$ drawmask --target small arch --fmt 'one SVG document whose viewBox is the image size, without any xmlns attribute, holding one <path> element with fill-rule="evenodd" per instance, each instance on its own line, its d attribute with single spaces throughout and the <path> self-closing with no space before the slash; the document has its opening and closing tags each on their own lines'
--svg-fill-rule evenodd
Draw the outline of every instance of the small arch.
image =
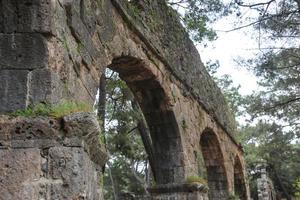
<svg viewBox="0 0 300 200">
<path fill-rule="evenodd" d="M 159 80 L 158 75 L 154 73 L 158 71 L 153 64 L 147 61 L 130 56 L 122 56 L 120 57 L 114 58 L 108 68 L 118 73 L 120 78 L 125 82 L 131 90 L 140 106 L 149 128 L 152 142 L 153 156 L 153 162 L 150 161 L 156 183 L 161 184 L 172 183 L 182 181 L 184 176 L 183 163 L 183 153 L 179 128 L 175 115 L 169 103 L 169 98 L 167 96 L 162 84 Z"/>
<path fill-rule="evenodd" d="M 234 191 L 235 195 L 239 197 L 239 199 L 244 200 L 248 199 L 247 198 L 247 191 L 246 186 L 245 177 L 242 164 L 240 159 L 238 155 L 235 157 L 234 166 Z"/>
<path fill-rule="evenodd" d="M 224 159 L 223 154 L 221 150 L 220 143 L 217 136 L 212 130 L 208 129 L 207 129 L 201 134 L 200 143 L 200 144 L 205 164 L 207 173 L 207 178 L 209 189 L 209 199 L 212 200 L 224 200 L 228 198 L 228 187 L 227 176 L 224 164 Z"/>
</svg>

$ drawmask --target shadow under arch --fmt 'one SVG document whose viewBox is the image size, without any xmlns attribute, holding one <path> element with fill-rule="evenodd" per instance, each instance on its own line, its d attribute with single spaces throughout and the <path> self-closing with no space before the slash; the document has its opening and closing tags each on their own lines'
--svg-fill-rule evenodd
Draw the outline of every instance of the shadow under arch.
<svg viewBox="0 0 300 200">
<path fill-rule="evenodd" d="M 248 199 L 247 198 L 247 190 L 245 180 L 245 175 L 244 173 L 242 164 L 240 159 L 238 155 L 236 155 L 234 162 L 234 191 L 235 195 L 239 197 L 239 199 L 244 200 Z"/>
<path fill-rule="evenodd" d="M 157 184 L 164 184 L 182 181 L 184 176 L 183 161 L 183 151 L 179 129 L 174 113 L 169 103 L 169 99 L 166 94 L 161 82 L 155 73 L 158 70 L 148 62 L 131 56 L 122 56 L 120 57 L 114 58 L 108 68 L 118 73 L 120 78 L 125 81 L 135 97 L 140 106 L 149 128 L 152 142 L 151 144 L 153 152 L 147 152 L 147 154 L 151 153 L 153 158 L 150 163 L 154 176 L 154 178 Z"/>
<path fill-rule="evenodd" d="M 209 200 L 228 200 L 228 181 L 226 172 L 224 164 L 224 159 L 223 154 L 221 150 L 220 143 L 216 134 L 212 130 L 207 128 L 202 133 L 200 139 L 200 145 L 204 160 L 205 166 L 206 166 L 208 186 L 209 186 Z"/>
</svg>

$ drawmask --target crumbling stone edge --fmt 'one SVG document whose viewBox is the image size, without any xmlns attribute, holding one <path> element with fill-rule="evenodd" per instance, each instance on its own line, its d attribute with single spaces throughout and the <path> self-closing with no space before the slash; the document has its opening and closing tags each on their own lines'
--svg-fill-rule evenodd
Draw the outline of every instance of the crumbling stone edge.
<svg viewBox="0 0 300 200">
<path fill-rule="evenodd" d="M 75 113 L 61 118 L 45 117 L 27 118 L 29 117 L 13 117 L 5 115 L 0 116 L 0 149 L 10 149 L 33 148 L 38 148 L 43 149 L 56 146 L 75 147 L 82 147 L 86 152 L 94 163 L 100 166 L 104 166 L 108 158 L 108 155 L 104 145 L 99 138 L 101 131 L 97 118 L 94 113 Z"/>
</svg>

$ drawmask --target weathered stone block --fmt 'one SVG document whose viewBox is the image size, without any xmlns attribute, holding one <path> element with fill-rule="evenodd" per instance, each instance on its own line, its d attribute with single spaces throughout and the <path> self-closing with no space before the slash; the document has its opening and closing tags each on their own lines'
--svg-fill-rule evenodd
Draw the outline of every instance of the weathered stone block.
<svg viewBox="0 0 300 200">
<path fill-rule="evenodd" d="M 2 113 L 14 111 L 20 109 L 24 109 L 27 105 L 27 97 L 28 87 L 27 89 L 28 75 L 29 71 L 25 70 L 0 70 L 0 113 Z M 0 62 L 4 59 L 0 58 Z M 1 49 L 1 45 L 0 43 L 0 47 Z"/>
<path fill-rule="evenodd" d="M 52 18 L 52 2 L 54 1 L 48 0 L 0 0 L 0 33 L 4 33 L 27 32 L 32 32 L 47 33 L 51 32 Z"/>
<path fill-rule="evenodd" d="M 68 18 L 68 24 L 71 30 L 73 35 L 77 40 L 81 42 L 81 51 L 86 50 L 92 58 L 97 58 L 97 55 L 98 57 L 100 53 L 93 43 L 91 36 L 88 29 L 87 28 L 80 17 L 80 16 L 76 10 L 72 5 L 68 5 L 70 6 L 66 6 Z"/>
<path fill-rule="evenodd" d="M 59 75 L 53 72 L 49 69 L 37 69 L 31 72 L 31 77 L 29 94 L 29 98 L 30 104 L 36 104 L 40 103 L 55 104 L 62 100 L 63 92 L 63 84 L 61 80 L 60 79 Z"/>
<path fill-rule="evenodd" d="M 98 134 L 100 130 L 95 114 L 86 113 L 84 114 L 74 114 L 66 117 L 67 124 L 62 123 L 62 119 L 56 119 L 49 117 L 39 117 L 33 118 L 2 116 L 0 118 L 0 200 L 39 200 L 43 199 L 48 200 L 56 199 L 63 200 L 75 199 L 98 200 L 102 199 L 99 181 L 100 170 L 107 158 L 106 152 L 99 147 Z M 66 130 L 75 132 L 74 134 L 66 133 Z M 103 155 L 102 162 L 99 162 L 101 154 Z M 79 126 L 75 126 L 77 122 Z"/>
<path fill-rule="evenodd" d="M 18 34 L 12 33 L 14 34 L 0 34 L 0 69 L 30 69 L 41 68 L 47 66 L 47 47 L 45 42 L 45 38 L 39 34 Z"/>
<path fill-rule="evenodd" d="M 14 200 L 28 200 L 39 199 L 39 185 L 35 183 L 39 180 L 42 173 L 41 166 L 41 157 L 39 149 L 19 149 L 1 150 L 0 148 L 0 199 L 3 200 L 13 199 Z"/>
<path fill-rule="evenodd" d="M 149 189 L 149 193 L 150 192 L 152 196 L 151 200 L 208 200 L 208 188 L 205 186 L 200 184 L 194 183 L 190 184 L 171 184 L 159 185 Z"/>
<path fill-rule="evenodd" d="M 105 164 L 108 158 L 104 147 L 99 138 L 100 131 L 100 127 L 96 117 L 95 118 L 94 114 L 88 113 L 78 113 L 76 114 L 70 115 L 63 118 L 64 126 L 64 130 L 66 131 L 67 137 L 72 138 L 82 138 L 86 143 L 88 147 L 87 150 L 90 156 L 93 161 L 101 166 Z"/>
<path fill-rule="evenodd" d="M 61 179 L 63 182 L 63 188 L 61 185 L 57 185 L 51 188 L 52 199 L 85 199 L 89 200 L 94 199 L 96 200 L 100 198 L 98 180 L 98 175 L 97 170 L 94 165 L 89 159 L 88 155 L 84 152 L 85 151 L 81 148 L 54 147 L 49 149 L 49 157 L 50 173 L 53 179 Z"/>
<path fill-rule="evenodd" d="M 59 120 L 50 118 L 43 117 L 31 118 L 17 117 L 17 118 L 5 116 L 0 116 L 0 140 L 21 140 L 26 141 L 24 140 L 39 139 L 50 139 L 59 140 L 63 138 L 63 135 L 60 131 L 61 127 Z"/>
</svg>

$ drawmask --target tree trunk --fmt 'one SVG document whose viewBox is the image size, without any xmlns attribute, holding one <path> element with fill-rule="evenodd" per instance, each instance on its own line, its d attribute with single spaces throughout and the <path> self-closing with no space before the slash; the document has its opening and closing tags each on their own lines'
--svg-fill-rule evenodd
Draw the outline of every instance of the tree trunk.
<svg viewBox="0 0 300 200">
<path fill-rule="evenodd" d="M 109 162 L 107 162 L 107 166 L 110 179 L 113 191 L 114 199 L 114 200 L 118 200 L 118 195 L 115 184 L 111 170 L 111 166 Z"/>
<path fill-rule="evenodd" d="M 147 129 L 147 124 L 145 119 L 142 113 L 141 109 L 136 100 L 133 100 L 132 103 L 133 109 L 139 112 L 140 113 L 137 126 L 143 143 L 145 148 L 146 153 L 147 153 L 150 165 L 150 166 L 154 180 L 156 179 L 155 165 L 154 158 L 154 150 L 150 133 L 148 127 Z"/>
<path fill-rule="evenodd" d="M 105 129 L 105 115 L 106 97 L 106 79 L 105 70 L 104 70 L 100 78 L 99 88 L 98 105 L 98 117 L 100 121 L 101 130 L 104 131 Z"/>
<path fill-rule="evenodd" d="M 275 177 L 276 178 L 280 188 L 281 188 L 282 191 L 284 195 L 287 199 L 287 200 L 291 200 L 291 196 L 290 196 L 282 182 L 281 178 L 280 177 L 277 172 L 277 171 L 274 166 L 270 167 L 273 169 Z"/>
<path fill-rule="evenodd" d="M 141 184 L 144 190 L 145 194 L 148 194 L 147 188 L 147 184 L 145 180 L 144 182 L 144 178 L 143 180 L 137 173 L 134 166 L 134 162 L 132 161 L 130 168 L 132 172 L 132 173 L 137 181 Z"/>
<path fill-rule="evenodd" d="M 146 125 L 146 123 L 144 119 L 140 119 L 138 122 L 138 129 L 140 133 L 142 140 L 143 143 L 148 156 L 149 161 L 154 179 L 155 179 L 156 175 L 155 170 L 154 153 L 154 151 L 153 147 L 152 142 L 149 131 Z"/>
</svg>

